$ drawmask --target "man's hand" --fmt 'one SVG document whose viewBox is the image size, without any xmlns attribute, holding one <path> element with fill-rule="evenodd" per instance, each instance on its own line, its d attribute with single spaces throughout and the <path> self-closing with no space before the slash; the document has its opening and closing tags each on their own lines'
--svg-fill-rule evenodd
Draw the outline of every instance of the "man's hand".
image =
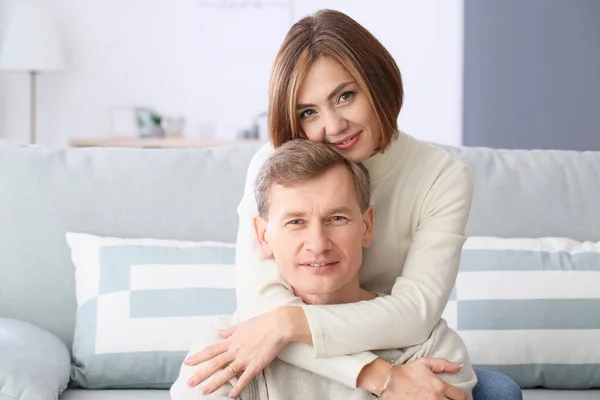
<svg viewBox="0 0 600 400">
<path fill-rule="evenodd" d="M 439 373 L 457 373 L 462 366 L 443 359 L 431 359 L 427 358 L 414 361 L 407 364 L 394 367 L 389 385 L 383 396 L 385 400 L 468 400 L 467 394 L 459 389 L 445 382 L 434 374 Z M 382 388 L 389 371 L 389 362 L 378 359 L 365 367 L 359 376 L 358 386 L 377 395 Z"/>
<path fill-rule="evenodd" d="M 235 327 L 219 332 L 224 341 L 207 347 L 186 359 L 184 364 L 191 366 L 205 362 L 188 381 L 188 386 L 195 386 L 207 379 L 218 371 L 214 378 L 204 386 L 202 390 L 204 394 L 210 394 L 228 382 L 235 375 L 241 375 L 228 396 L 235 399 L 244 390 L 254 377 L 270 364 L 279 353 L 293 338 L 293 326 L 287 326 L 293 322 L 287 312 L 290 307 L 282 307 L 248 320 Z M 302 308 L 297 307 L 292 308 L 297 309 L 303 314 Z"/>
</svg>

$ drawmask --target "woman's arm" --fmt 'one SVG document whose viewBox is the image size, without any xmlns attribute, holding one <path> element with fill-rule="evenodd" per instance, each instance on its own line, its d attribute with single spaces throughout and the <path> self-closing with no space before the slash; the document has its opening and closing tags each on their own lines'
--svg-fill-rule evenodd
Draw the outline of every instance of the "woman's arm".
<svg viewBox="0 0 600 400">
<path fill-rule="evenodd" d="M 402 276 L 397 279 L 390 295 L 359 303 L 332 305 L 305 305 L 291 293 L 286 283 L 281 279 L 273 260 L 263 260 L 254 236 L 252 221 L 257 212 L 254 197 L 254 180 L 258 170 L 271 151 L 263 147 L 251 162 L 248 172 L 244 197 L 238 208 L 240 223 L 238 234 L 236 260 L 238 305 L 242 321 L 284 305 L 300 305 L 304 310 L 308 326 L 297 326 L 304 333 L 309 328 L 311 335 L 313 357 L 323 358 L 358 353 L 369 350 L 407 347 L 425 341 L 440 318 L 457 275 L 461 249 L 465 239 L 465 227 L 471 203 L 472 189 L 470 177 L 466 166 L 457 163 L 455 168 L 440 176 L 425 198 L 419 216 L 420 223 L 405 261 Z M 292 352 L 283 357 L 284 361 L 295 364 L 296 353 Z"/>
</svg>

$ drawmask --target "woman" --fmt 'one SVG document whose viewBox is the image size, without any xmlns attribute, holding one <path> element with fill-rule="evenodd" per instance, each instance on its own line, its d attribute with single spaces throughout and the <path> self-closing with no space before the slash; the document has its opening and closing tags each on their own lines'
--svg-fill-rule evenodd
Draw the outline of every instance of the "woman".
<svg viewBox="0 0 600 400">
<path fill-rule="evenodd" d="M 244 322 L 235 328 L 221 333 L 224 340 L 189 358 L 185 364 L 194 365 L 210 359 L 189 382 L 192 387 L 222 369 L 202 390 L 209 394 L 236 375 L 241 375 L 230 395 L 236 397 L 250 381 L 277 356 L 282 360 L 352 387 L 359 387 L 379 396 L 385 386 L 384 399 L 461 399 L 456 390 L 443 382 L 434 373 L 456 373 L 461 367 L 446 360 L 427 359 L 390 369 L 388 360 L 379 358 L 369 350 L 407 347 L 425 342 L 439 320 L 455 281 L 471 202 L 472 189 L 467 167 L 444 152 L 398 131 L 396 122 L 402 105 L 403 91 L 400 73 L 391 55 L 372 34 L 345 14 L 335 11 L 323 10 L 296 23 L 289 31 L 274 62 L 270 84 L 269 113 L 270 144 L 260 149 L 249 166 L 245 194 L 238 210 L 240 221 L 237 245 L 237 292 L 240 317 Z M 371 175 L 372 203 L 376 211 L 374 242 L 366 253 L 360 278 L 362 288 L 390 295 L 354 304 L 322 305 L 305 305 L 289 291 L 289 286 L 279 277 L 274 261 L 262 259 L 254 238 L 252 221 L 257 212 L 253 194 L 254 180 L 258 170 L 273 148 L 295 138 L 328 143 L 347 159 L 364 163 Z M 473 393 L 476 400 L 521 398 L 520 389 L 509 379 L 500 374 L 479 371 L 480 382 Z M 320 268 L 316 259 L 313 268 Z"/>
</svg>

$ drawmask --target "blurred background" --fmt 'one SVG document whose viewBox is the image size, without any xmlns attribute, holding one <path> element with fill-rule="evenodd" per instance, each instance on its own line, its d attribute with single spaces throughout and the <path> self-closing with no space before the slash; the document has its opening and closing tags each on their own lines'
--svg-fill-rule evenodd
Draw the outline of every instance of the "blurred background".
<svg viewBox="0 0 600 400">
<path fill-rule="evenodd" d="M 0 138 L 58 146 L 100 143 L 117 138 L 175 140 L 181 144 L 266 138 L 267 89 L 271 65 L 282 39 L 293 22 L 321 8 L 334 8 L 346 13 L 370 30 L 393 54 L 403 74 L 406 98 L 398 123 L 401 129 L 416 137 L 441 144 L 506 148 L 550 148 L 600 151 L 600 0 L 269 0 L 0 0 Z M 31 65 L 22 60 L 26 51 L 33 51 L 39 64 Z"/>
</svg>

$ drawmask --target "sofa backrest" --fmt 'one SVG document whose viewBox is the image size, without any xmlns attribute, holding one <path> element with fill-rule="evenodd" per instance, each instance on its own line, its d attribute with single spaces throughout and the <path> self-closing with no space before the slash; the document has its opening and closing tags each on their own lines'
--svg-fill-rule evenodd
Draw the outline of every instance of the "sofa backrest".
<svg viewBox="0 0 600 400">
<path fill-rule="evenodd" d="M 443 147 L 453 155 L 467 164 L 470 168 L 474 186 L 474 198 L 466 234 L 471 236 L 524 237 L 532 238 L 541 237 L 565 237 L 581 241 L 600 241 L 600 152 L 587 152 L 544 150 L 503 150 L 484 148 Z"/>
<path fill-rule="evenodd" d="M 157 238 L 200 241 L 205 240 L 235 242 L 237 225 L 237 206 L 242 195 L 247 165 L 260 144 L 250 143 L 240 146 L 226 146 L 207 149 L 142 149 L 86 148 L 49 149 L 36 146 L 26 146 L 0 140 L 0 316 L 15 318 L 31 322 L 56 334 L 70 346 L 72 342 L 76 309 L 74 271 L 65 237 L 65 231 L 84 232 L 106 236 L 140 238 Z"/>
<path fill-rule="evenodd" d="M 134 149 L 88 148 L 49 149 L 36 146 L 26 146 L 0 140 L 0 316 L 15 318 L 31 322 L 56 334 L 69 345 L 72 341 L 76 305 L 73 267 L 65 239 L 65 231 L 85 232 L 106 236 L 235 242 L 237 224 L 236 206 L 241 198 L 248 163 L 260 144 L 249 143 L 206 149 Z M 526 151 L 445 147 L 453 154 L 468 164 L 472 173 L 475 190 L 473 207 L 468 227 L 468 234 L 508 237 L 560 236 L 581 240 L 600 241 L 600 152 Z"/>
</svg>

